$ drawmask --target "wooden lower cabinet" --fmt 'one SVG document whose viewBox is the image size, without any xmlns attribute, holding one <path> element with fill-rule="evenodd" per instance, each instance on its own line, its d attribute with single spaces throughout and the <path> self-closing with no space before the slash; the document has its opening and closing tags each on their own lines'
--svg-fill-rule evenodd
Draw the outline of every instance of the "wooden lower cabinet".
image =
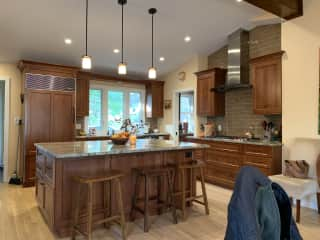
<svg viewBox="0 0 320 240">
<path fill-rule="evenodd" d="M 207 144 L 211 147 L 202 151 L 202 154 L 195 154 L 194 157 L 197 160 L 205 160 L 207 164 L 205 171 L 205 180 L 210 183 L 232 189 L 234 185 L 237 175 L 241 167 L 246 166 L 252 166 L 257 168 L 267 176 L 281 173 L 282 163 L 282 146 L 264 146 L 251 144 L 222 142 L 197 139 L 187 139 L 186 141 L 197 143 Z"/>
</svg>

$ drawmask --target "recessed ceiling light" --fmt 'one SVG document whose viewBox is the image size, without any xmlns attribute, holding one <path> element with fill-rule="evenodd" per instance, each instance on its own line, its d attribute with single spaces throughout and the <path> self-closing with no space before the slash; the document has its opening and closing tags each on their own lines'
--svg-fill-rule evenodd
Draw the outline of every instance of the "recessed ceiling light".
<svg viewBox="0 0 320 240">
<path fill-rule="evenodd" d="M 242 2 L 244 0 L 235 0 L 238 2 Z"/>
<path fill-rule="evenodd" d="M 164 57 L 160 57 L 159 59 L 161 62 L 165 61 L 165 58 Z"/>
<path fill-rule="evenodd" d="M 72 40 L 69 38 L 65 38 L 64 40 L 65 44 L 69 45 L 72 44 Z"/>
<path fill-rule="evenodd" d="M 115 53 L 119 53 L 121 51 L 118 49 L 114 49 L 113 52 Z"/>
<path fill-rule="evenodd" d="M 184 41 L 186 42 L 190 42 L 191 41 L 191 37 L 189 36 L 185 36 Z"/>
</svg>

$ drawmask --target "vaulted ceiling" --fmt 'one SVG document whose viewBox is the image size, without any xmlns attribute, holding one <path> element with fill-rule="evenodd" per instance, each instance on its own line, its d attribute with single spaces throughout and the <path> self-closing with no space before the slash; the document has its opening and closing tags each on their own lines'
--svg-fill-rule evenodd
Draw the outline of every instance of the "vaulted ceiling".
<svg viewBox="0 0 320 240">
<path fill-rule="evenodd" d="M 226 43 L 228 34 L 240 27 L 249 28 L 255 24 L 251 20 L 266 13 L 265 12 L 244 2 L 239 3 L 235 0 L 129 0 L 125 7 L 124 54 L 128 67 L 129 74 L 145 77 L 151 61 L 151 19 L 147 9 L 154 6 L 159 10 L 155 17 L 155 37 L 156 65 L 160 74 L 164 74 L 174 69 L 196 54 L 209 54 Z M 25 59 L 53 63 L 80 66 L 80 57 L 84 54 L 85 26 L 85 0 L 11 0 L 1 2 L 0 13 L 0 62 L 16 62 L 21 59 Z M 121 9 L 115 0 L 89 0 L 89 54 L 93 59 L 93 71 L 104 73 L 116 73 L 116 67 L 120 60 L 120 54 L 113 53 L 113 49 L 121 47 Z M 64 42 L 65 37 L 72 39 L 72 44 L 67 46 Z M 193 39 L 188 43 L 184 42 L 184 37 L 188 35 Z M 164 62 L 159 61 L 160 56 L 166 57 Z"/>
</svg>

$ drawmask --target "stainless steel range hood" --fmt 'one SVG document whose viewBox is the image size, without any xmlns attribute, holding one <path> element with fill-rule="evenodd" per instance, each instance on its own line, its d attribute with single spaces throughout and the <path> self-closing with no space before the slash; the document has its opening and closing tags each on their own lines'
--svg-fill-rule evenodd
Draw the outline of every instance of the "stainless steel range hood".
<svg viewBox="0 0 320 240">
<path fill-rule="evenodd" d="M 248 88 L 252 87 L 249 81 L 249 32 L 242 29 L 240 29 L 228 36 L 228 66 L 227 77 L 225 85 L 216 87 L 211 90 L 219 92 L 224 92 L 239 89 Z"/>
</svg>

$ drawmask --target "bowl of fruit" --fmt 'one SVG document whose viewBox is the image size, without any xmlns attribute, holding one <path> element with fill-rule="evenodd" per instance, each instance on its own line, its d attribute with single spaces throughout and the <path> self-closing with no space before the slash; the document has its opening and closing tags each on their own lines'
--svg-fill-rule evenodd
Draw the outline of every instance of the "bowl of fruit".
<svg viewBox="0 0 320 240">
<path fill-rule="evenodd" d="M 120 132 L 122 133 L 118 133 L 111 136 L 111 140 L 114 144 L 119 145 L 124 145 L 128 142 L 130 134 L 127 132 Z"/>
</svg>

